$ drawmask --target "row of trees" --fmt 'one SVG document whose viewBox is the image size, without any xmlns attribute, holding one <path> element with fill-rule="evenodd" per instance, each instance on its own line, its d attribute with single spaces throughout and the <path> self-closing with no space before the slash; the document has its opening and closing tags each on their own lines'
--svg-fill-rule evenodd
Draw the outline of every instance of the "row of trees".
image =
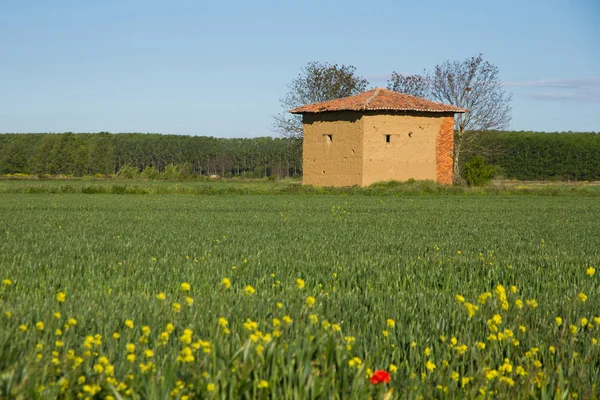
<svg viewBox="0 0 600 400">
<path fill-rule="evenodd" d="M 487 132 L 478 136 L 473 147 L 473 152 L 466 155 L 467 159 L 479 154 L 485 159 L 486 163 L 494 165 L 498 174 L 506 178 L 520 180 L 592 181 L 600 181 L 600 133 L 566 133 L 554 134 L 534 132 Z M 496 151 L 481 153 L 478 148 L 488 149 L 492 147 Z"/>
<path fill-rule="evenodd" d="M 301 175 L 301 139 L 256 138 L 252 139 L 218 139 L 211 137 L 198 137 L 146 134 L 80 134 L 66 133 L 62 134 L 0 134 L 0 174 L 26 173 L 31 174 L 69 174 L 74 176 L 117 173 L 126 178 L 142 177 L 149 179 L 173 179 L 196 175 L 213 175 L 255 177 Z M 512 179 L 525 180 L 600 180 L 600 133 L 552 133 L 487 131 L 479 134 L 468 152 L 463 152 L 465 162 L 478 155 L 483 156 L 486 163 L 493 165 L 501 176 Z"/>
<path fill-rule="evenodd" d="M 387 83 L 388 89 L 460 107 L 469 111 L 455 116 L 454 161 L 454 177 L 461 178 L 462 153 L 470 151 L 480 132 L 484 131 L 506 129 L 511 119 L 511 108 L 512 95 L 504 91 L 499 75 L 499 68 L 487 61 L 480 55 L 460 61 L 447 61 L 437 65 L 430 71 L 425 70 L 422 74 L 409 75 L 393 72 Z M 273 130 L 287 137 L 302 137 L 302 125 L 300 116 L 287 114 L 287 110 L 311 103 L 316 103 L 354 95 L 365 91 L 369 83 L 366 79 L 357 75 L 354 66 L 312 62 L 306 65 L 291 83 L 287 95 L 279 101 L 283 111 L 274 117 Z"/>
<path fill-rule="evenodd" d="M 164 172 L 169 165 L 179 165 L 197 175 L 252 176 L 260 177 L 269 176 L 292 176 L 301 174 L 301 140 L 289 138 L 274 138 L 268 137 L 237 139 L 229 139 L 209 137 L 131 133 L 119 134 L 102 133 L 92 134 L 62 133 L 64 134 L 8 134 L 0 135 L 0 173 L 5 174 L 21 173 L 36 174 L 67 174 L 75 176 L 116 173 L 126 165 L 140 171 L 152 166 L 159 172 Z"/>
</svg>

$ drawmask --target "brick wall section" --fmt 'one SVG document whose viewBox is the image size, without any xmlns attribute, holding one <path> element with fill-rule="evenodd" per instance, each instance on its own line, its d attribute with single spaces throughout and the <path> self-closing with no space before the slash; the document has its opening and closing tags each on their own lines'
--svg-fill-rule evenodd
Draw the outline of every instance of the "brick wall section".
<svg viewBox="0 0 600 400">
<path fill-rule="evenodd" d="M 437 183 L 452 184 L 453 180 L 453 169 L 454 125 L 454 116 L 449 117 L 443 117 L 442 123 L 437 137 L 436 150 L 436 163 Z"/>
</svg>

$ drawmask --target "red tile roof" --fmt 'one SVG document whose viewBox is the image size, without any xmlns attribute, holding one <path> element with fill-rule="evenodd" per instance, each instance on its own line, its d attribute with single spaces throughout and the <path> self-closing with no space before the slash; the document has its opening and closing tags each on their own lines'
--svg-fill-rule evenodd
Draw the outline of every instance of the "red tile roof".
<svg viewBox="0 0 600 400">
<path fill-rule="evenodd" d="M 307 105 L 290 110 L 289 112 L 294 114 L 315 113 L 338 111 L 369 111 L 373 110 L 390 111 L 409 111 L 451 113 L 463 113 L 468 111 L 457 107 L 430 101 L 422 98 L 401 93 L 381 88 L 376 88 L 371 90 L 352 96 L 314 104 Z"/>
</svg>

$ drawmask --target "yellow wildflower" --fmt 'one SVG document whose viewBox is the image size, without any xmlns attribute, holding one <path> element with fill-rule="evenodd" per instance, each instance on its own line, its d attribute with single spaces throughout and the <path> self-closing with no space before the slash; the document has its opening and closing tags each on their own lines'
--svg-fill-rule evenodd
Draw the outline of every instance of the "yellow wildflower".
<svg viewBox="0 0 600 400">
<path fill-rule="evenodd" d="M 54 318 L 59 319 L 61 318 L 61 313 L 59 312 L 54 312 L 53 315 Z"/>
<path fill-rule="evenodd" d="M 36 328 L 42 331 L 44 330 L 45 326 L 44 322 L 42 321 L 38 321 L 36 324 Z"/>
<path fill-rule="evenodd" d="M 392 373 L 396 373 L 398 369 L 396 365 L 392 364 L 390 364 L 389 368 L 389 372 Z"/>
<path fill-rule="evenodd" d="M 386 325 L 390 328 L 394 328 L 395 326 L 395 320 L 391 319 L 387 319 L 386 321 Z"/>
<path fill-rule="evenodd" d="M 7 278 L 3 280 L 3 285 L 9 287 L 7 286 L 11 286 L 13 283 L 14 282 L 10 279 Z"/>
<path fill-rule="evenodd" d="M 306 298 L 306 304 L 310 307 L 314 306 L 316 299 L 314 297 L 310 296 Z"/>
<path fill-rule="evenodd" d="M 255 293 L 255 288 L 250 285 L 247 285 L 244 290 L 246 294 L 251 295 Z"/>
<path fill-rule="evenodd" d="M 207 391 L 209 392 L 213 392 L 215 389 L 215 385 L 214 383 L 211 383 L 207 384 Z"/>
<path fill-rule="evenodd" d="M 191 289 L 191 285 L 189 283 L 185 282 L 183 282 L 182 284 L 181 282 L 180 289 L 182 291 L 190 291 Z"/>
<path fill-rule="evenodd" d="M 455 298 L 457 302 L 462 303 L 466 300 L 465 299 L 462 295 L 458 294 L 456 294 Z"/>
<path fill-rule="evenodd" d="M 581 302 L 585 302 L 587 299 L 587 295 L 585 295 L 582 291 L 580 294 L 579 292 L 578 298 Z"/>
<path fill-rule="evenodd" d="M 303 289 L 305 286 L 305 281 L 299 278 L 297 278 L 296 281 L 296 285 L 298 289 Z"/>
<path fill-rule="evenodd" d="M 63 303 L 66 299 L 66 293 L 61 291 L 56 294 L 56 299 L 59 303 Z"/>
<path fill-rule="evenodd" d="M 259 389 L 268 388 L 269 386 L 268 382 L 265 380 L 260 380 L 262 381 L 258 382 L 257 386 Z"/>
<path fill-rule="evenodd" d="M 172 310 L 175 312 L 180 312 L 181 308 L 181 304 L 176 302 L 174 303 L 172 303 Z"/>
<path fill-rule="evenodd" d="M 455 371 L 451 373 L 451 379 L 455 381 L 456 382 L 458 382 L 459 378 L 460 377 L 458 372 Z"/>
<path fill-rule="evenodd" d="M 133 321 L 128 319 L 129 320 L 125 320 L 125 326 L 131 329 L 135 328 L 134 327 L 134 323 Z"/>
<path fill-rule="evenodd" d="M 223 278 L 221 282 L 222 286 L 226 289 L 229 289 L 231 286 L 231 282 L 229 278 Z"/>
<path fill-rule="evenodd" d="M 159 292 L 156 296 L 157 299 L 162 301 L 166 299 L 166 294 L 165 296 L 164 292 Z"/>
<path fill-rule="evenodd" d="M 310 322 L 315 325 L 318 323 L 318 316 L 314 314 L 310 314 L 309 317 Z"/>
<path fill-rule="evenodd" d="M 432 372 L 436 369 L 436 365 L 430 360 L 428 360 L 425 364 L 425 366 L 428 371 Z"/>
<path fill-rule="evenodd" d="M 594 267 L 590 267 L 586 270 L 586 274 L 591 277 L 595 274 L 595 269 Z"/>
<path fill-rule="evenodd" d="M 561 317 L 556 317 L 555 320 L 556 325 L 558 326 L 562 325 L 562 323 L 563 321 Z"/>
</svg>

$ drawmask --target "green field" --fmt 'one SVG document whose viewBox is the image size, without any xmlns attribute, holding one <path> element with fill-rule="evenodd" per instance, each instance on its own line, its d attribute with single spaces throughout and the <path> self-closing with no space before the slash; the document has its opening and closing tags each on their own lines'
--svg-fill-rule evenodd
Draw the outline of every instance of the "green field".
<svg viewBox="0 0 600 400">
<path fill-rule="evenodd" d="M 598 397 L 600 390 L 595 383 L 600 373 L 600 272 L 591 273 L 600 266 L 600 201 L 597 196 L 423 195 L 401 196 L 367 193 L 248 195 L 227 194 L 200 196 L 177 194 L 122 195 L 49 192 L 56 182 L 4 182 L 0 189 L 0 239 L 0 369 L 0 398 L 107 398 L 240 398 L 495 397 Z M 370 384 L 369 379 L 373 370 L 391 371 L 391 383 Z M 36 194 L 23 194 L 25 185 L 47 188 Z M 467 303 L 478 306 L 470 318 Z M 57 300 L 58 293 L 67 294 L 63 303 Z M 229 289 L 222 284 L 224 277 L 231 281 Z M 181 283 L 189 283 L 190 291 L 182 290 Z"/>
</svg>

